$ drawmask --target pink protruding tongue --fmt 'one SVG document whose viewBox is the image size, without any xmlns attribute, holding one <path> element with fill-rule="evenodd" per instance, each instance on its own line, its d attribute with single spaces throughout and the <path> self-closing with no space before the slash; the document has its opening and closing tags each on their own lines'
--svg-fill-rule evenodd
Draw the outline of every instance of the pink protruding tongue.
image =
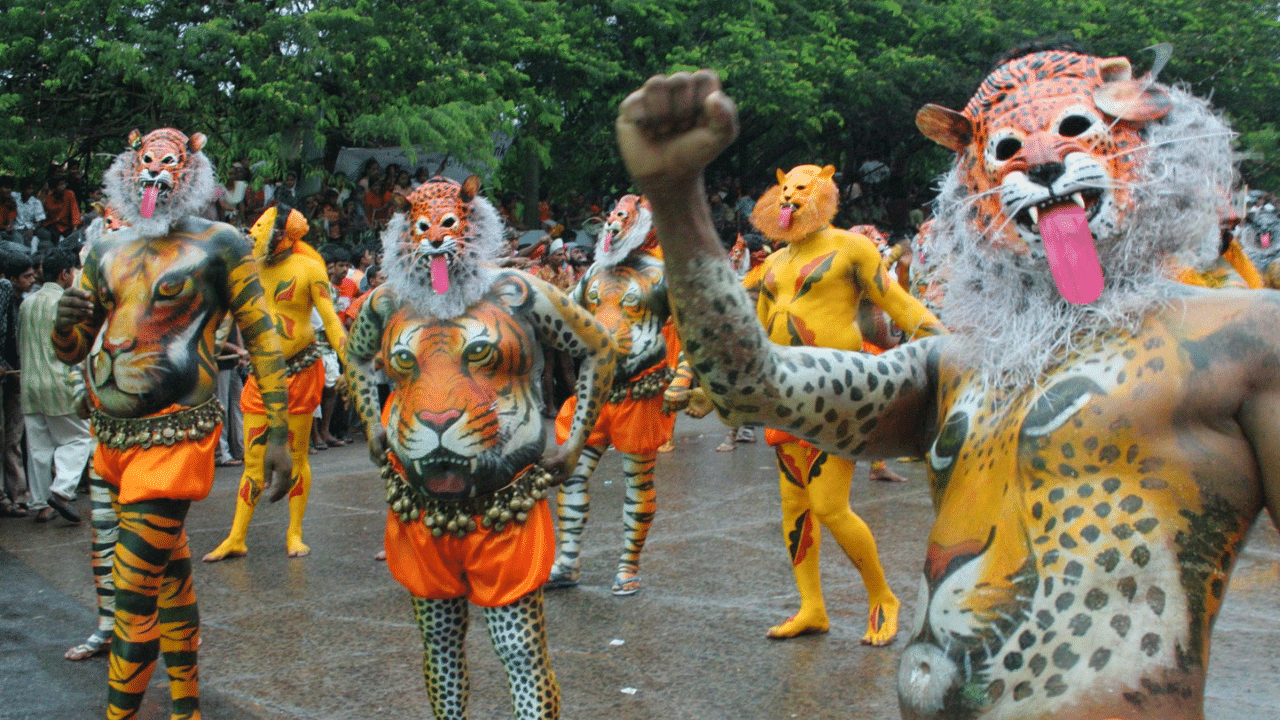
<svg viewBox="0 0 1280 720">
<path fill-rule="evenodd" d="M 613 230 L 610 230 L 605 232 L 603 236 L 602 243 L 603 251 L 607 253 L 611 251 L 611 246 L 613 234 Z"/>
<path fill-rule="evenodd" d="M 1263 248 L 1268 248 L 1270 244 L 1271 240 L 1271 233 L 1266 233 L 1261 236 L 1261 243 L 1260 243 Z"/>
<path fill-rule="evenodd" d="M 444 256 L 436 256 L 431 258 L 430 263 L 430 267 L 431 283 L 433 291 L 437 294 L 446 294 L 450 288 L 447 262 Z"/>
<path fill-rule="evenodd" d="M 785 205 L 780 208 L 779 223 L 780 227 L 785 230 L 790 228 L 792 221 L 793 208 L 789 205 Z"/>
<path fill-rule="evenodd" d="M 1057 287 L 1064 298 L 1074 304 L 1087 304 L 1097 299 L 1102 292 L 1104 280 L 1100 263 L 1084 209 L 1073 202 L 1069 201 L 1044 210 L 1040 215 L 1039 228 L 1050 269 Z"/>
<path fill-rule="evenodd" d="M 159 191 L 159 186 L 155 185 L 147 185 L 143 187 L 143 193 L 140 208 L 140 214 L 145 219 L 149 219 L 153 216 Z"/>
</svg>

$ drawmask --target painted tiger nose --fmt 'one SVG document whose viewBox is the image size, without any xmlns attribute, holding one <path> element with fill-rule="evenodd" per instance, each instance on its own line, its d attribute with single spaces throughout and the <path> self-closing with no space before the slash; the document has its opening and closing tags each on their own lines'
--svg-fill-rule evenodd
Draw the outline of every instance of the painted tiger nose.
<svg viewBox="0 0 1280 720">
<path fill-rule="evenodd" d="M 417 418 L 425 424 L 442 429 L 448 427 L 462 415 L 461 411 L 454 409 L 451 409 L 440 412 L 435 412 L 428 410 L 421 410 L 416 414 Z"/>
</svg>

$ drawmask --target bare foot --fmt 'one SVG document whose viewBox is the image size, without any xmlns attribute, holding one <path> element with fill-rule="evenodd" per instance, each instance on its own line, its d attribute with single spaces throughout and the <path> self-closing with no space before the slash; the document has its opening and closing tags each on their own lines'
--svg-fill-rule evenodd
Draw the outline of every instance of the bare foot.
<svg viewBox="0 0 1280 720">
<path fill-rule="evenodd" d="M 732 430 L 721 444 L 716 447 L 716 452 L 731 452 L 736 450 L 736 445 L 734 432 Z"/>
<path fill-rule="evenodd" d="M 803 615 L 798 613 L 786 621 L 769 629 L 765 637 L 772 639 L 787 639 L 807 635 L 825 633 L 829 631 L 829 621 L 825 615 Z"/>
<path fill-rule="evenodd" d="M 387 554 L 385 548 L 374 555 L 374 560 L 376 561 L 385 562 L 387 558 Z"/>
<path fill-rule="evenodd" d="M 867 632 L 861 640 L 862 644 L 878 647 L 886 646 L 892 642 L 898 630 L 898 616 L 900 603 L 896 596 L 889 594 L 888 598 L 877 603 L 871 605 Z"/>
<path fill-rule="evenodd" d="M 291 558 L 307 557 L 311 552 L 310 547 L 300 541 L 292 541 L 287 543 L 287 556 Z"/>
<path fill-rule="evenodd" d="M 234 543 L 229 540 L 224 542 L 212 551 L 203 556 L 202 561 L 208 563 L 220 561 L 229 558 L 242 557 L 248 554 L 247 546 L 243 543 Z"/>
<path fill-rule="evenodd" d="M 674 445 L 672 441 L 668 440 L 660 446 L 657 450 L 657 452 L 662 453 L 668 453 L 674 451 Z"/>
<path fill-rule="evenodd" d="M 907 483 L 908 479 L 884 465 L 873 464 L 870 469 L 869 478 L 872 481 L 899 483 Z"/>
</svg>

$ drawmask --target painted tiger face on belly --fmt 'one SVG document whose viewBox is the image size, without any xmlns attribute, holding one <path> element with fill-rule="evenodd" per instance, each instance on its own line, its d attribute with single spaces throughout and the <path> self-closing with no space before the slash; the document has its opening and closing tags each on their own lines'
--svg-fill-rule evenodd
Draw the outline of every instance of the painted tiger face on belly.
<svg viewBox="0 0 1280 720">
<path fill-rule="evenodd" d="M 156 243 L 128 238 L 131 228 L 117 234 L 118 242 L 104 250 L 101 263 L 103 278 L 98 300 L 107 308 L 107 318 L 90 356 L 92 391 L 107 414 L 119 417 L 137 417 L 155 413 L 183 399 L 198 385 L 212 387 L 217 371 L 212 358 L 201 356 L 201 348 L 212 347 L 212 332 L 216 324 L 217 296 L 207 285 L 208 255 L 198 243 Z"/>
<path fill-rule="evenodd" d="M 537 400 L 529 378 L 540 375 L 540 353 L 536 338 L 504 309 L 485 299 L 468 308 L 465 314 L 446 320 L 427 320 L 411 304 L 400 308 L 391 319 L 384 334 L 381 360 L 395 388 L 388 423 L 388 444 L 403 466 L 409 483 L 438 498 L 455 499 L 483 495 L 507 485 L 517 473 L 540 458 L 544 441 Z"/>
</svg>

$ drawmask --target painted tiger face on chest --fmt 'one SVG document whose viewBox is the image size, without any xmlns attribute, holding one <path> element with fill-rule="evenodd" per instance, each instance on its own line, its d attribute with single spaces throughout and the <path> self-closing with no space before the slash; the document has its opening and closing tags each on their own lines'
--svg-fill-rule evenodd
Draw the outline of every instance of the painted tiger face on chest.
<svg viewBox="0 0 1280 720">
<path fill-rule="evenodd" d="M 539 354 L 537 339 L 504 309 L 484 299 L 464 315 L 447 320 L 426 320 L 409 305 L 397 311 L 385 328 L 381 360 L 395 388 L 388 424 L 388 444 L 403 466 L 410 483 L 439 498 L 454 499 L 486 494 L 507 485 L 518 471 L 537 460 L 543 449 L 542 425 L 538 420 L 538 402 L 529 379 Z"/>
<path fill-rule="evenodd" d="M 974 201 L 977 223 L 992 243 L 1016 253 L 1045 258 L 1062 295 L 1072 303 L 1091 303 L 1103 290 L 1103 274 L 1095 242 L 1112 243 L 1132 200 L 1128 187 L 1135 179 L 1136 149 L 1143 145 L 1142 124 L 1161 117 L 1170 110 L 1169 96 L 1149 83 L 1132 79 L 1129 61 L 1124 58 L 1098 58 L 1067 51 L 1031 53 L 1003 65 L 989 75 L 961 114 L 935 105 L 924 106 L 916 122 L 929 138 L 962 154 L 958 161 Z"/>
</svg>

